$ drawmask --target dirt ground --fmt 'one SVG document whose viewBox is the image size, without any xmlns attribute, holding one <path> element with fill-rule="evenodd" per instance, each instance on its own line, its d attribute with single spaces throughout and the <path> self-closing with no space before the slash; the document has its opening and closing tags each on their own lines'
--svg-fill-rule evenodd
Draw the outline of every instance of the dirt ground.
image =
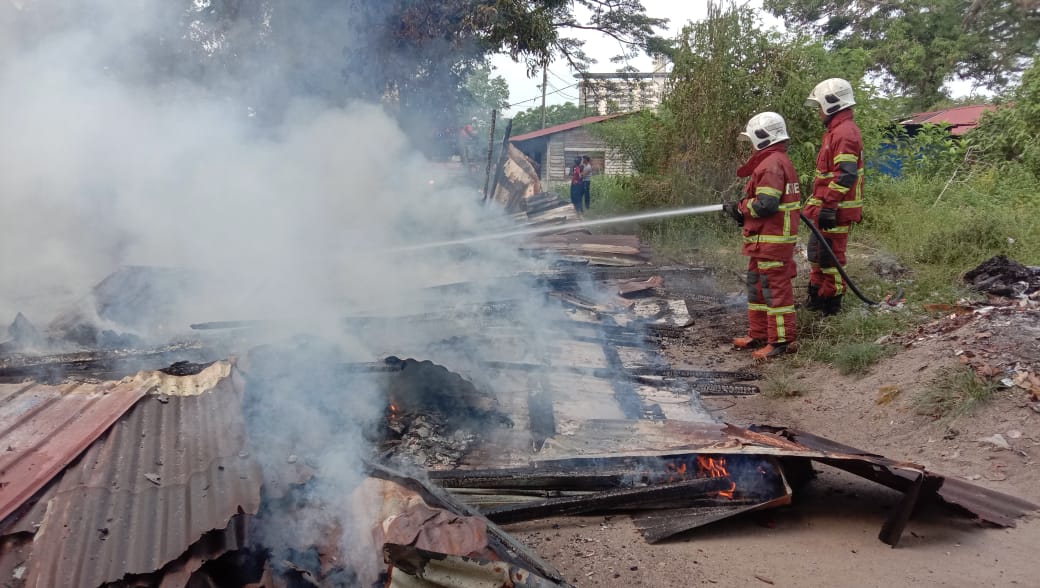
<svg viewBox="0 0 1040 588">
<path fill-rule="evenodd" d="M 1040 586 L 1040 519 L 1023 520 L 1015 529 L 982 528 L 971 520 L 938 506 L 927 508 L 910 522 L 897 549 L 887 547 L 876 536 L 900 494 L 846 473 L 817 465 L 818 477 L 785 508 L 723 521 L 659 545 L 647 545 L 626 515 L 555 519 L 511 526 L 510 530 L 558 567 L 575 586 L 910 586 Z M 964 362 L 998 368 L 1013 366 L 1037 372 L 1040 361 L 1040 311 L 997 310 L 965 317 L 953 314 L 898 340 L 902 351 L 872 367 L 867 374 L 847 376 L 824 364 L 788 370 L 786 377 L 801 394 L 786 399 L 764 396 L 706 398 L 704 403 L 724 421 L 740 425 L 753 423 L 791 426 L 889 457 L 916 462 L 938 472 L 1040 503 L 1040 415 L 1027 404 L 1027 395 L 1020 387 L 1003 390 L 971 415 L 950 421 L 918 414 L 916 399 L 940 373 Z M 675 367 L 723 369 L 755 367 L 746 353 L 734 352 L 727 342 L 746 327 L 742 311 L 698 321 L 684 341 L 666 344 L 664 351 Z M 1000 434 L 1010 447 L 1003 449 L 981 439 Z M 885 390 L 892 399 L 878 403 Z"/>
</svg>

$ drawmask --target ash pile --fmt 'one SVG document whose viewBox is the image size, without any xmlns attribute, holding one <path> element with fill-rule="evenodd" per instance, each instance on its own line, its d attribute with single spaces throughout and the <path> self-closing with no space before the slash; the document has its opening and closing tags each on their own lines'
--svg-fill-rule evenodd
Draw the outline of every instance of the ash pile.
<svg viewBox="0 0 1040 588">
<path fill-rule="evenodd" d="M 0 522 L 0 579 L 11 586 L 569 586 L 554 567 L 502 528 L 521 521 L 594 512 L 629 513 L 646 541 L 655 543 L 750 511 L 790 506 L 797 489 L 811 478 L 811 462 L 844 469 L 904 493 L 878 537 L 893 546 L 920 502 L 936 499 L 991 525 L 1010 526 L 1036 505 L 796 430 L 773 426 L 737 427 L 718 422 L 699 402 L 704 394 L 754 394 L 753 373 L 671 368 L 658 353 L 656 341 L 677 336 L 727 302 L 692 286 L 710 278 L 703 269 L 654 267 L 637 237 L 568 233 L 526 242 L 520 247 L 540 263 L 481 281 L 430 285 L 410 308 L 375 308 L 339 318 L 335 326 L 366 344 L 363 352 L 265 320 L 201 322 L 154 345 L 140 323 L 175 325 L 176 299 L 123 313 L 117 296 L 94 294 L 90 320 L 65 318 L 38 331 L 22 317 L 0 353 Z M 527 215 L 573 215 L 541 194 Z M 453 303 L 434 308 L 429 299 Z"/>
<path fill-rule="evenodd" d="M 977 290 L 995 296 L 1013 298 L 1034 298 L 1040 288 L 1040 268 L 1026 266 L 1003 255 L 999 255 L 985 261 L 964 275 L 964 280 L 968 285 Z"/>
</svg>

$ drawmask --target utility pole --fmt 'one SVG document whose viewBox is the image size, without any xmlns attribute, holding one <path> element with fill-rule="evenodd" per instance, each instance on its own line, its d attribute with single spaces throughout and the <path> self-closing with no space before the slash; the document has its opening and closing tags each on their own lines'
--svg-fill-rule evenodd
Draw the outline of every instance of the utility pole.
<svg viewBox="0 0 1040 588">
<path fill-rule="evenodd" d="M 541 127 L 543 130 L 546 126 L 546 103 L 547 81 L 547 69 L 548 59 L 543 61 L 542 97 L 541 98 Z"/>
</svg>

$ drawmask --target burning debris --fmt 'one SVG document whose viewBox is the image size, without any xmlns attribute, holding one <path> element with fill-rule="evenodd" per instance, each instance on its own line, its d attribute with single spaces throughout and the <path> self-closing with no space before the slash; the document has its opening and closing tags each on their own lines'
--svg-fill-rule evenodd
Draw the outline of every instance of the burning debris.
<svg viewBox="0 0 1040 588">
<path fill-rule="evenodd" d="M 4 347 L 0 360 L 0 397 L 0 422 L 8 450 L 0 455 L 1 571 L 14 586 L 197 586 L 568 586 L 558 572 L 498 526 L 543 518 L 601 512 L 630 514 L 645 541 L 653 543 L 750 511 L 791 505 L 795 489 L 807 480 L 810 460 L 847 470 L 904 493 L 904 498 L 882 529 L 880 539 L 895 546 L 913 510 L 924 500 L 943 501 L 994 525 L 1009 526 L 1036 505 L 936 475 L 915 464 L 894 461 L 794 430 L 771 427 L 743 428 L 720 424 L 699 404 L 701 394 L 754 394 L 753 373 L 670 368 L 652 346 L 660 337 L 682 337 L 689 325 L 723 303 L 714 298 L 669 299 L 668 280 L 681 274 L 602 257 L 633 255 L 628 238 L 584 236 L 547 240 L 546 257 L 560 264 L 535 276 L 496 277 L 494 288 L 455 284 L 435 290 L 467 301 L 449 308 L 361 314 L 339 323 L 371 348 L 399 352 L 374 362 L 314 336 L 296 336 L 278 344 L 252 341 L 260 322 L 209 322 L 196 342 L 155 348 L 107 349 L 96 336 L 87 350 L 40 355 Z M 583 269 L 561 252 L 573 243 L 603 267 Z M 231 361 L 219 361 L 230 342 L 250 341 L 250 352 Z M 37 340 L 24 316 L 11 331 L 17 341 Z M 532 306 L 514 291 L 533 288 L 549 303 Z M 532 319 L 547 323 L 545 330 L 524 329 Z M 425 352 L 441 363 L 404 357 Z M 122 378 L 87 385 L 72 380 Z M 160 369 L 124 377 L 145 365 Z"/>
<path fill-rule="evenodd" d="M 1040 268 L 1028 267 L 1003 255 L 998 255 L 984 262 L 964 275 L 964 281 L 976 290 L 996 296 L 1007 297 L 1032 297 L 1040 288 Z"/>
</svg>

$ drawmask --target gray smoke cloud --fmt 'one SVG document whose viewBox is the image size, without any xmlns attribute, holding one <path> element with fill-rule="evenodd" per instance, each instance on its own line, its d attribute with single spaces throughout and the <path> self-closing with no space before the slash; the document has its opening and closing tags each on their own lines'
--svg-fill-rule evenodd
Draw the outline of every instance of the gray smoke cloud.
<svg viewBox="0 0 1040 588">
<path fill-rule="evenodd" d="M 381 391 L 375 378 L 314 376 L 318 367 L 341 361 L 374 361 L 389 353 L 422 354 L 453 367 L 473 367 L 496 351 L 479 345 L 432 344 L 450 336 L 480 333 L 480 320 L 460 319 L 448 328 L 417 323 L 404 332 L 368 337 L 342 328 L 342 316 L 466 310 L 496 295 L 477 287 L 434 294 L 427 287 L 460 282 L 483 283 L 493 277 L 541 267 L 508 243 L 484 242 L 463 257 L 450 248 L 393 253 L 394 247 L 485 232 L 505 222 L 500 212 L 481 206 L 473 188 L 449 188 L 444 170 L 424 159 L 381 103 L 339 100 L 309 90 L 316 75 L 337 69 L 343 40 L 321 46 L 337 32 L 315 12 L 317 36 L 307 36 L 306 46 L 269 44 L 263 52 L 273 63 L 240 63 L 221 78 L 219 63 L 205 63 L 205 76 L 183 76 L 189 58 L 216 54 L 245 32 L 216 29 L 191 14 L 204 14 L 210 4 L 202 0 L 180 7 L 156 0 L 129 3 L 99 0 L 80 7 L 48 0 L 0 3 L 0 320 L 9 321 L 20 311 L 41 324 L 82 297 L 97 281 L 123 265 L 187 268 L 197 279 L 198 292 L 186 293 L 177 318 L 162 336 L 206 320 L 277 319 L 326 338 L 327 345 L 295 347 L 296 357 L 258 371 L 265 383 L 251 390 L 250 431 L 264 469 L 276 470 L 295 456 L 316 466 L 320 480 L 313 488 L 319 502 L 336 507 L 331 511 L 297 513 L 276 543 L 301 546 L 318 541 L 334 521 L 351 521 L 347 495 L 362 478 L 361 460 L 370 454 L 365 430 L 382 416 Z M 514 341 L 551 343 L 555 311 L 542 304 L 541 293 L 520 291 L 521 311 L 512 330 Z M 352 21 L 341 21 L 340 35 L 370 26 L 382 3 L 374 0 Z M 301 60 L 316 60 L 301 77 L 290 65 Z M 516 361 L 546 359 L 520 347 Z M 344 547 L 349 552 L 350 534 L 344 530 Z"/>
</svg>

